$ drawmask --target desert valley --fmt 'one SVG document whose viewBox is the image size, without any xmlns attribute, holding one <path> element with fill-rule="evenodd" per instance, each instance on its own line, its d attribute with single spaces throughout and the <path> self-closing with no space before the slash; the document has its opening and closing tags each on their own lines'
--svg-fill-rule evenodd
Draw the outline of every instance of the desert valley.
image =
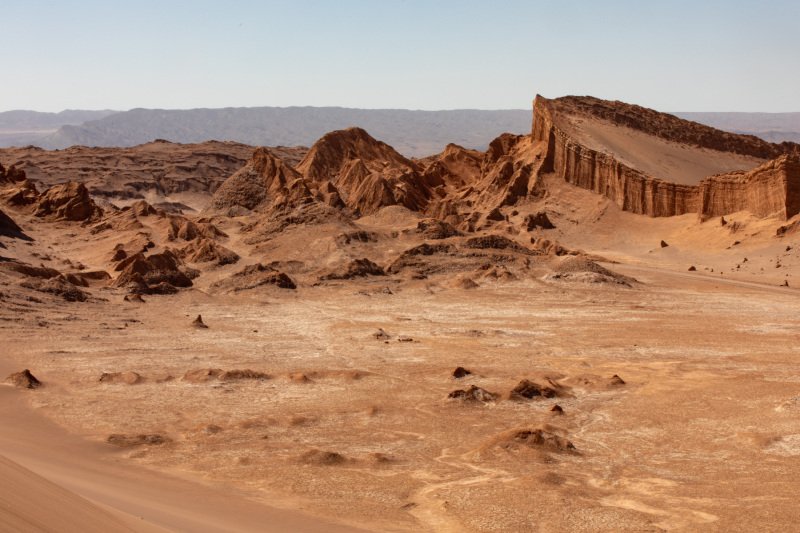
<svg viewBox="0 0 800 533">
<path fill-rule="evenodd" d="M 800 315 L 800 145 L 723 131 L 635 105 L 589 97 L 535 97 L 529 134 L 501 134 L 483 152 L 451 144 L 438 154 L 410 158 L 358 127 L 328 132 L 309 147 L 259 147 L 228 141 L 181 144 L 160 140 L 130 147 L 0 148 L 0 380 L 0 421 L 0 525 L 2 531 L 789 531 L 800 520 L 800 386 L 796 358 Z"/>
</svg>

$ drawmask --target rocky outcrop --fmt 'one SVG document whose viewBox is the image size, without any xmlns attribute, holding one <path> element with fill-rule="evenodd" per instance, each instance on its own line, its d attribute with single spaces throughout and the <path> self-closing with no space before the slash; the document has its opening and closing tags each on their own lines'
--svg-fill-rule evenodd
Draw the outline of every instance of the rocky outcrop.
<svg viewBox="0 0 800 533">
<path fill-rule="evenodd" d="M 35 216 L 56 220 L 77 221 L 86 221 L 98 218 L 102 214 L 102 210 L 97 206 L 91 198 L 88 190 L 84 184 L 75 182 L 68 182 L 63 184 L 53 186 L 46 190 L 37 201 L 34 212 Z"/>
<path fill-rule="evenodd" d="M 782 219 L 788 219 L 800 212 L 800 156 L 794 154 L 781 156 L 750 171 L 717 175 L 703 180 L 700 185 L 700 212 L 708 217 L 719 216 L 736 211 L 747 210 L 759 217 L 776 216 Z"/>
<path fill-rule="evenodd" d="M 252 264 L 226 278 L 215 283 L 211 286 L 216 289 L 228 292 L 235 292 L 253 289 L 264 286 L 274 286 L 283 289 L 288 289 L 293 290 L 297 288 L 296 283 L 286 274 L 275 269 L 270 266 L 261 264 Z"/>
<path fill-rule="evenodd" d="M 419 211 L 425 208 L 429 199 L 428 187 L 421 175 L 417 164 L 401 155 L 388 145 L 371 137 L 366 131 L 360 128 L 349 128 L 328 133 L 317 141 L 298 165 L 297 170 L 316 188 L 321 190 L 328 189 L 334 191 L 346 206 L 358 215 L 370 214 L 385 206 L 402 205 L 412 210 Z"/>
<path fill-rule="evenodd" d="M 241 258 L 238 254 L 210 239 L 204 238 L 200 238 L 191 242 L 176 252 L 178 256 L 187 261 L 193 263 L 213 263 L 220 266 L 236 263 Z"/>
<path fill-rule="evenodd" d="M 348 280 L 356 278 L 372 276 L 385 276 L 386 274 L 383 268 L 367 258 L 362 258 L 353 260 L 344 266 L 320 277 L 320 281 L 331 280 Z"/>
<path fill-rule="evenodd" d="M 12 165 L 7 169 L 0 163 L 0 185 L 5 184 L 11 184 L 23 181 L 26 179 L 26 175 L 24 171 L 18 168 L 14 165 Z"/>
<path fill-rule="evenodd" d="M 542 161 L 540 143 L 533 143 L 530 136 L 503 134 L 491 142 L 488 150 L 484 153 L 464 149 L 455 145 L 449 145 L 442 153 L 420 161 L 424 166 L 423 174 L 427 186 L 431 188 L 426 214 L 449 223 L 463 230 L 473 231 L 479 227 L 486 227 L 505 219 L 502 208 L 515 205 L 519 202 L 532 196 L 539 196 L 544 193 L 537 178 Z"/>
<path fill-rule="evenodd" d="M 185 271 L 180 268 L 182 264 L 178 256 L 169 249 L 163 252 L 146 256 L 142 253 L 131 256 L 120 262 L 115 268 L 120 274 L 113 282 L 114 287 L 127 287 L 130 292 L 148 294 L 175 293 L 178 287 L 191 287 L 193 283 Z"/>
<path fill-rule="evenodd" d="M 301 175 L 293 168 L 275 155 L 268 148 L 258 148 L 248 163 L 224 182 L 214 194 L 211 203 L 213 209 L 229 211 L 264 209 L 291 198 L 297 200 L 311 197 L 310 191 L 304 183 Z"/>
<path fill-rule="evenodd" d="M 540 173 L 551 172 L 568 183 L 593 191 L 610 199 L 623 210 L 655 217 L 696 213 L 706 216 L 717 216 L 745 209 L 758 216 L 778 216 L 785 219 L 800 211 L 800 174 L 797 161 L 800 156 L 800 146 L 789 143 L 775 145 L 754 137 L 723 132 L 669 115 L 619 102 L 610 102 L 588 97 L 567 97 L 550 101 L 538 95 L 534 102 L 533 140 L 546 146 Z M 699 185 L 684 185 L 660 179 L 623 163 L 611 153 L 598 151 L 583 144 L 563 125 L 564 115 L 572 114 L 588 120 L 604 120 L 668 140 L 703 148 L 763 158 L 772 157 L 777 158 L 751 170 L 717 175 L 702 180 Z"/>
<path fill-rule="evenodd" d="M 25 239 L 30 241 L 30 238 L 26 236 L 16 222 L 9 216 L 0 209 L 0 236 Z"/>
</svg>

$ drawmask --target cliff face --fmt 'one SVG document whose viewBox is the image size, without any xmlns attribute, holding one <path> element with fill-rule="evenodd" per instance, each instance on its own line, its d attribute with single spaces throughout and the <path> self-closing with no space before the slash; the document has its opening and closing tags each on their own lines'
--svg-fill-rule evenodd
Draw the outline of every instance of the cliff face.
<svg viewBox="0 0 800 533">
<path fill-rule="evenodd" d="M 800 157 L 793 154 L 781 156 L 751 171 L 712 176 L 702 181 L 700 185 L 701 213 L 708 216 L 718 216 L 741 210 L 747 210 L 759 217 L 764 217 L 776 215 L 783 219 L 788 219 L 800 212 Z"/>
<path fill-rule="evenodd" d="M 552 101 L 538 96 L 534 102 L 534 116 L 531 138 L 546 145 L 544 160 L 540 172 L 552 172 L 569 183 L 595 192 L 612 200 L 623 210 L 655 217 L 696 213 L 708 216 L 718 216 L 745 209 L 760 217 L 775 215 L 787 219 L 800 211 L 800 152 L 797 145 L 774 145 L 753 137 L 730 134 L 636 106 L 587 98 L 570 97 Z M 702 180 L 699 185 L 686 185 L 674 183 L 649 175 L 620 161 L 614 154 L 590 148 L 578 140 L 561 114 L 571 113 L 589 119 L 605 120 L 675 142 L 679 142 L 705 149 L 723 150 L 733 153 L 757 156 L 775 156 L 785 149 L 790 152 L 751 170 L 714 175 Z"/>
<path fill-rule="evenodd" d="M 543 171 L 554 171 L 559 177 L 572 184 L 582 188 L 591 190 L 612 200 L 623 210 L 651 216 L 674 216 L 697 210 L 698 202 L 697 187 L 676 184 L 653 178 L 616 160 L 612 155 L 595 151 L 580 144 L 570 138 L 568 134 L 553 126 Z"/>
</svg>

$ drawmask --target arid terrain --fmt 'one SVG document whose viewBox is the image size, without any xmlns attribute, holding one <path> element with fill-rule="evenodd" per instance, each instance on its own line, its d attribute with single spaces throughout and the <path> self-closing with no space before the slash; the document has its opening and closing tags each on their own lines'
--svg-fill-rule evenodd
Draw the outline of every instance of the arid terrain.
<svg viewBox="0 0 800 533">
<path fill-rule="evenodd" d="M 729 133 L 633 105 L 584 97 L 536 98 L 531 135 L 500 135 L 484 153 L 449 144 L 442 153 L 411 160 L 358 127 L 330 132 L 309 147 L 253 147 L 227 141 L 185 145 L 159 141 L 129 148 L 0 149 L 0 379 L 9 376 L 0 390 L 0 476 L 0 531 L 789 531 L 800 520 L 800 381 L 795 358 L 800 324 L 800 146 Z"/>
</svg>

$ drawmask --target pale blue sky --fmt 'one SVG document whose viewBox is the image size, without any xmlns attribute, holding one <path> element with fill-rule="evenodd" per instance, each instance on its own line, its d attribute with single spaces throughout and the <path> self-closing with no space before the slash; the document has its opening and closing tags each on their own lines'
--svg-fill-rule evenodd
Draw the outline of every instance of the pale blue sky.
<svg viewBox="0 0 800 533">
<path fill-rule="evenodd" d="M 2 0 L 0 7 L 0 110 L 27 109 L 43 110 L 151 107 L 170 108 L 297 105 L 429 109 L 478 108 L 485 109 L 528 108 L 536 92 L 552 97 L 568 94 L 590 94 L 672 111 L 800 111 L 800 2 L 796 0 L 770 1 L 545 1 L 350 0 L 236 1 L 82 1 Z"/>
</svg>

